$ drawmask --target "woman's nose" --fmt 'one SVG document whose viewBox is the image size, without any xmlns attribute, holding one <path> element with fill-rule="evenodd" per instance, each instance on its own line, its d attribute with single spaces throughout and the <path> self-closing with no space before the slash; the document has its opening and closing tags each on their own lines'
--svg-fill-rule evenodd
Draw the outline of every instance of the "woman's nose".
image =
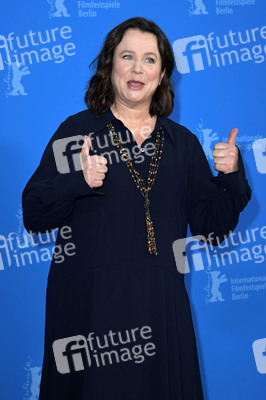
<svg viewBox="0 0 266 400">
<path fill-rule="evenodd" d="M 143 72 L 141 64 L 141 62 L 135 61 L 133 65 L 132 72 L 138 73 L 138 74 Z"/>
</svg>

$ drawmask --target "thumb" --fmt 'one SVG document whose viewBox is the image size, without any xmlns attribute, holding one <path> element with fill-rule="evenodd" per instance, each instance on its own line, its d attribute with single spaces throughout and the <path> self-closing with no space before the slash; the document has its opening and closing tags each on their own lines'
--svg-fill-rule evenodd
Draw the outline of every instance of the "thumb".
<svg viewBox="0 0 266 400">
<path fill-rule="evenodd" d="M 236 138 L 238 133 L 238 129 L 237 128 L 233 128 L 230 132 L 229 134 L 227 143 L 230 144 L 235 145 Z"/>
<path fill-rule="evenodd" d="M 85 135 L 84 145 L 85 149 L 85 152 L 87 156 L 89 156 L 89 152 L 91 147 L 91 141 L 89 137 L 90 136 Z"/>
</svg>

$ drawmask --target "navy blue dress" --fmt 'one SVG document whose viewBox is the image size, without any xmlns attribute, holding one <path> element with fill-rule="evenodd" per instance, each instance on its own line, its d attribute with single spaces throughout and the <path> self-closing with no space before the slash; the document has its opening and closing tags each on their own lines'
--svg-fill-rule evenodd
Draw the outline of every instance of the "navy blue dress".
<svg viewBox="0 0 266 400">
<path fill-rule="evenodd" d="M 184 282 L 184 275 L 177 269 L 172 246 L 174 241 L 186 237 L 188 223 L 192 234 L 208 236 L 210 232 L 221 238 L 237 225 L 240 213 L 249 201 L 251 194 L 240 153 L 238 171 L 213 177 L 198 138 L 184 127 L 167 118 L 158 117 L 154 132 L 138 147 L 132 134 L 109 110 L 100 118 L 86 110 L 65 119 L 47 145 L 39 166 L 23 190 L 23 216 L 26 229 L 32 233 L 46 232 L 58 228 L 57 249 L 63 249 L 64 258 L 54 253 L 48 277 L 46 305 L 45 345 L 40 392 L 40 400 L 202 400 L 203 396 L 196 344 L 189 301 Z M 150 192 L 150 211 L 155 233 L 158 256 L 150 255 L 147 248 L 144 201 L 106 127 L 108 122 L 112 122 L 135 167 L 146 183 L 157 131 L 163 125 L 165 133 L 163 151 L 155 181 Z M 108 171 L 101 187 L 91 189 L 83 178 L 83 172 L 77 166 L 81 140 L 84 134 L 91 134 L 92 147 L 89 154 L 101 154 L 108 159 Z M 66 138 L 60 144 L 62 151 L 61 158 L 54 155 L 53 141 Z M 75 143 L 75 135 L 80 135 Z"/>
</svg>

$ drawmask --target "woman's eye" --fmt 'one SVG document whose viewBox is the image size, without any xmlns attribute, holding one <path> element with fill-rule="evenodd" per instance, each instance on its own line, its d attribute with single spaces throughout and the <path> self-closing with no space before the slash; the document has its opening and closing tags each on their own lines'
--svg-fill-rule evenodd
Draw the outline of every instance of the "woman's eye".
<svg viewBox="0 0 266 400">
<path fill-rule="evenodd" d="M 127 60 L 133 59 L 132 58 L 132 56 L 130 55 L 124 55 L 123 58 Z"/>
<path fill-rule="evenodd" d="M 149 57 L 144 60 L 148 63 L 154 63 L 154 59 Z"/>
</svg>

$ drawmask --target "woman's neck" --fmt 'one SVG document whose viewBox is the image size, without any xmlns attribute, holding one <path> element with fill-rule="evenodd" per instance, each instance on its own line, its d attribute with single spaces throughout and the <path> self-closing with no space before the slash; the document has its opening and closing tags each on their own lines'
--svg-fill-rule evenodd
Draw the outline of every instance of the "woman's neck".
<svg viewBox="0 0 266 400">
<path fill-rule="evenodd" d="M 151 133 L 154 129 L 156 122 L 156 117 L 151 117 L 149 111 L 149 107 L 137 108 L 130 108 L 125 105 L 121 104 L 122 103 L 115 102 L 110 108 L 112 112 L 116 118 L 121 120 L 126 127 L 131 131 L 139 147 L 143 142 Z"/>
<path fill-rule="evenodd" d="M 111 107 L 111 110 L 115 117 L 119 119 L 124 123 L 128 123 L 131 125 L 144 123 L 148 123 L 155 119 L 153 118 L 155 117 L 151 117 L 149 111 L 149 107 L 147 106 L 135 108 L 133 106 L 132 108 L 119 102 L 115 101 Z"/>
</svg>

